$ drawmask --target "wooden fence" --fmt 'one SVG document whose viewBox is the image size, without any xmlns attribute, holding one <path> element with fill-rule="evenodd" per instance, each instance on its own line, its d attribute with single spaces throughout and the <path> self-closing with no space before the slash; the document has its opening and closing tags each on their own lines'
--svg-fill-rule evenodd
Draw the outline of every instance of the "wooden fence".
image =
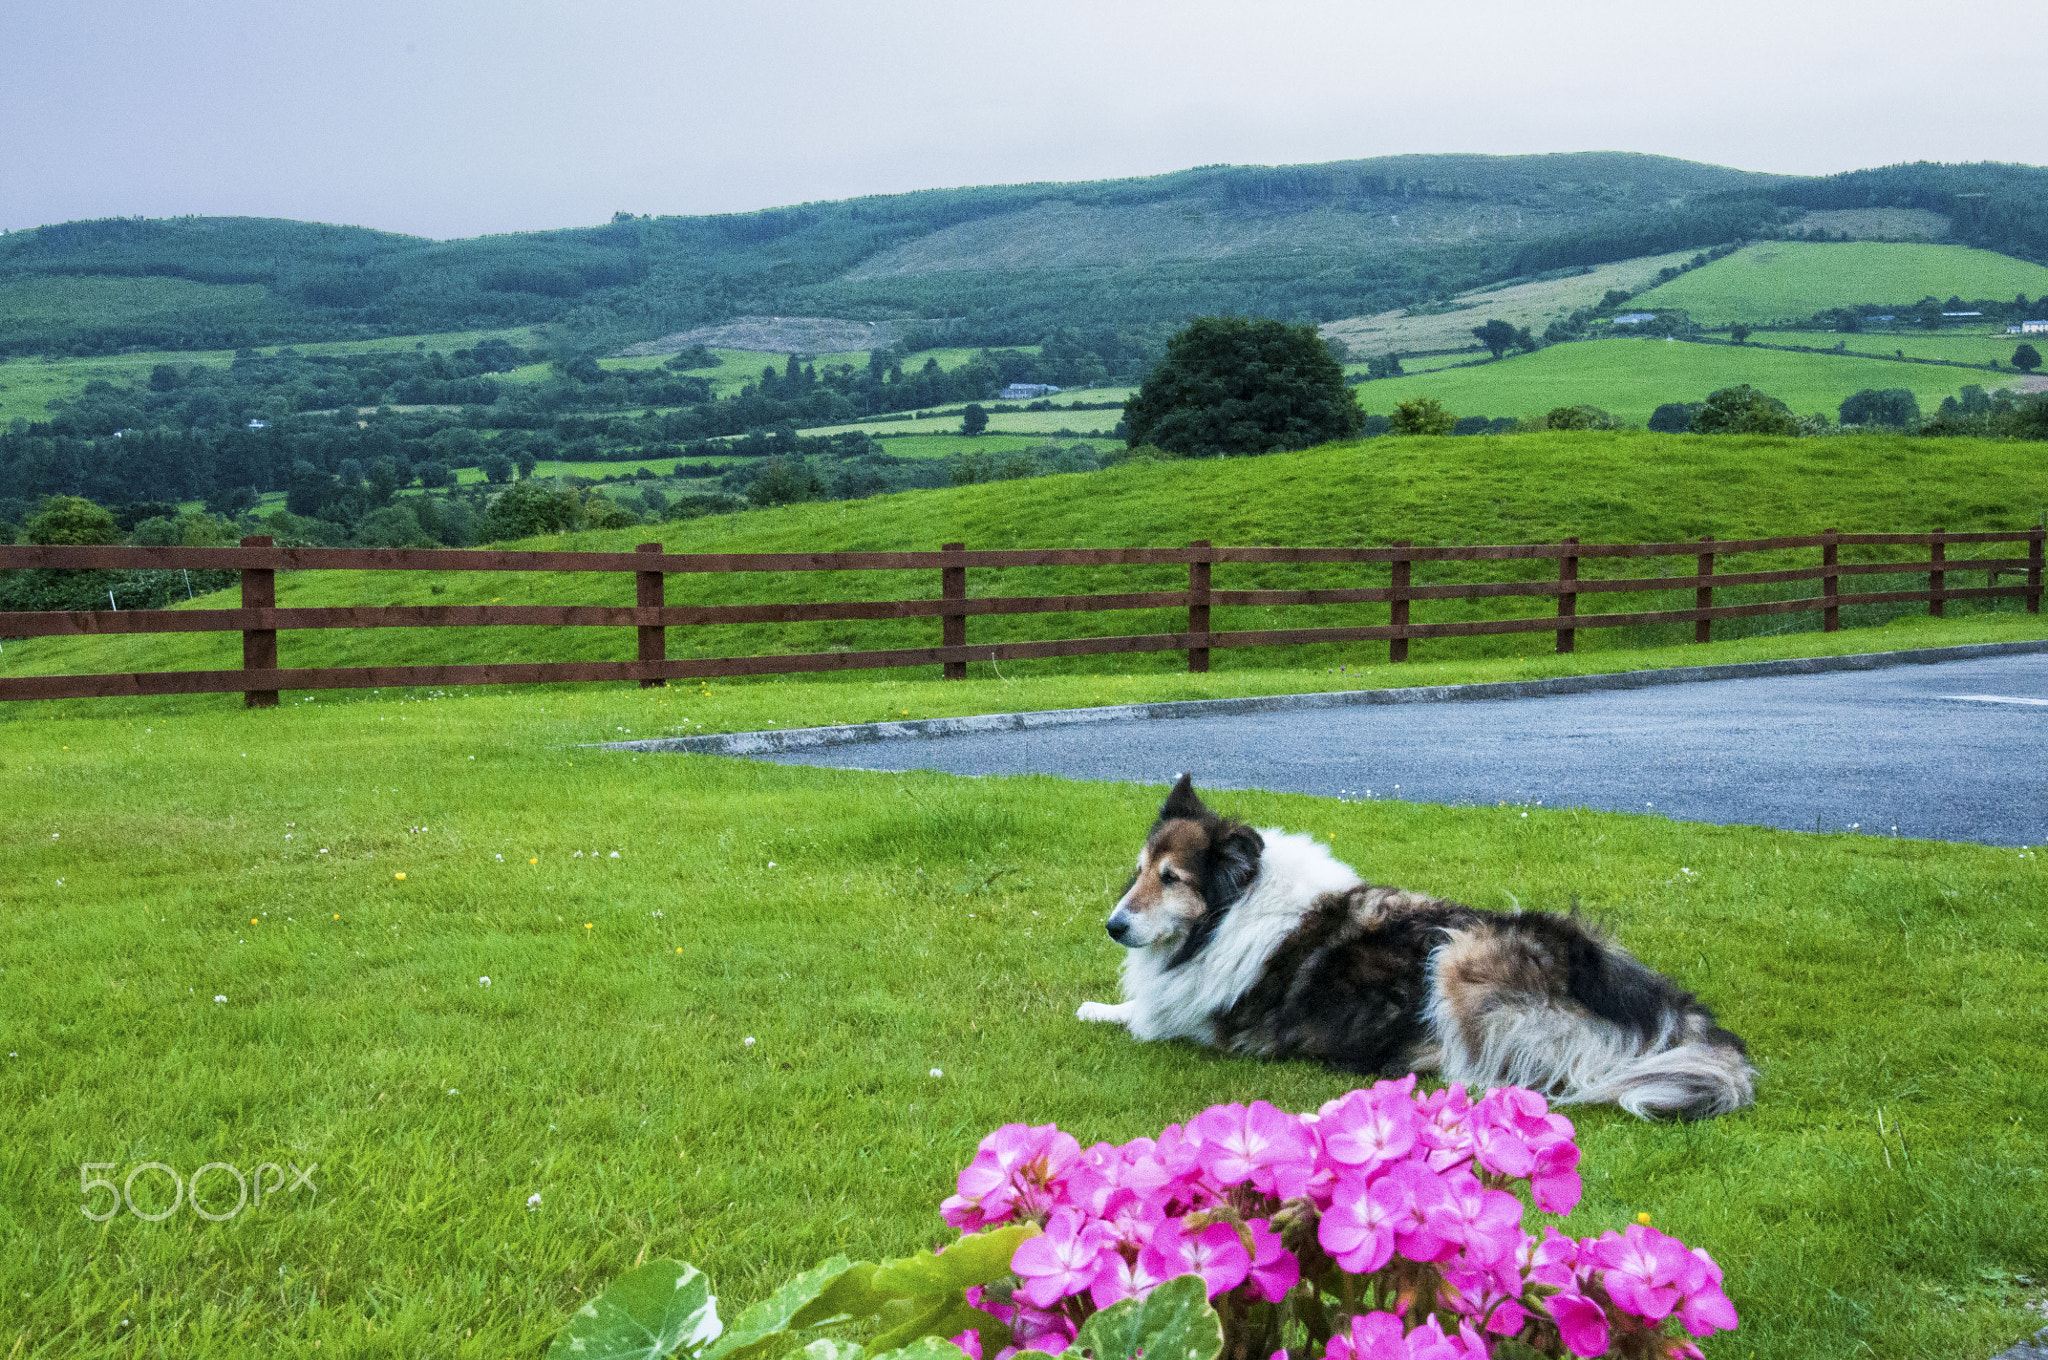
<svg viewBox="0 0 2048 1360">
<path fill-rule="evenodd" d="M 960 544 L 916 552 L 665 554 L 658 543 L 627 553 L 274 547 L 268 538 L 249 538 L 236 548 L 0 546 L 0 569 L 239 570 L 241 608 L 0 612 L 0 638 L 222 631 L 242 633 L 242 669 L 0 677 L 0 700 L 240 691 L 251 708 L 275 705 L 280 690 L 636 680 L 645 688 L 673 679 L 939 665 L 947 679 L 965 678 L 967 662 L 1185 650 L 1190 671 L 1206 671 L 1215 649 L 1385 640 L 1393 662 L 1405 661 L 1411 640 L 1554 630 L 1558 652 L 1570 652 L 1579 629 L 1691 622 L 1696 642 L 1709 641 L 1714 620 L 1820 610 L 1825 631 L 1836 630 L 1843 606 L 1925 602 L 1938 617 L 1950 599 L 2024 598 L 2029 613 L 2041 609 L 2044 532 L 1850 534 L 1666 543 L 1461 546 L 1353 548 L 1219 547 L 1200 540 L 1184 548 L 967 550 Z M 509 624 L 635 628 L 637 660 L 286 669 L 279 665 L 278 632 L 297 629 L 500 626 Z M 556 605 L 275 607 L 277 571 L 386 571 L 631 572 L 638 587 L 635 606 Z M 938 618 L 940 646 L 690 659 L 666 658 L 666 628 L 721 624 Z M 921 599 L 675 606 L 664 603 L 665 578 L 682 573 L 936 571 L 940 594 Z M 974 569 L 1185 565 L 1185 590 L 1052 596 L 969 597 L 968 573 Z M 971 616 L 1185 608 L 1184 632 L 969 644 Z M 1387 568 L 1387 585 L 1350 588 L 1224 590 L 1210 585 L 1215 564 L 1340 564 Z M 1386 604 L 1386 624 L 1217 632 L 1211 628 L 1211 608 Z M 1415 603 L 1497 597 L 1555 598 L 1555 615 L 1417 623 L 1410 613 Z M 1414 584 L 1417 565 L 1556 559 L 1555 579 Z M 1692 591 L 1692 607 L 1629 613 L 1579 612 L 1582 595 Z M 1591 559 L 1694 558 L 1692 575 L 1582 578 L 1579 565 Z M 1714 590 L 1819 581 L 1819 594 L 1731 605 L 1714 605 Z M 1815 565 L 1741 572 L 1722 569 L 1732 554 L 1819 550 Z M 1925 575 L 1925 590 L 1843 592 L 1843 577 Z M 1901 561 L 1838 561 L 1841 547 L 1922 547 L 1927 556 Z M 1948 558 L 1951 545 L 2025 544 L 2025 556 Z M 1948 575 L 1986 572 L 1985 586 L 1953 587 Z M 2026 584 L 1999 584 L 2000 575 L 2019 573 Z"/>
</svg>

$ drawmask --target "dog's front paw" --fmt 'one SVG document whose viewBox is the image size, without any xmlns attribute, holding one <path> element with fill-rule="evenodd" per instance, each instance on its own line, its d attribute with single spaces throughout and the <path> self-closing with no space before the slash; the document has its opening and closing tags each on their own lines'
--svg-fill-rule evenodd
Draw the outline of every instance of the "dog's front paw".
<svg viewBox="0 0 2048 1360">
<path fill-rule="evenodd" d="M 1099 1003 L 1090 1001 L 1082 1003 L 1077 1010 L 1077 1018 L 1085 1022 L 1102 1022 L 1121 1023 L 1127 1021 L 1130 1010 L 1130 1003 L 1116 1004 Z"/>
</svg>

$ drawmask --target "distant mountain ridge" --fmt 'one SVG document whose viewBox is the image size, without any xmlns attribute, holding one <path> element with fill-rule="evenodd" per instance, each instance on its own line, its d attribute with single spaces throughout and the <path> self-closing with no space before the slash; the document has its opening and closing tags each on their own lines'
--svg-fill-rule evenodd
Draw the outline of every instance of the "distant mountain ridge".
<svg viewBox="0 0 2048 1360">
<path fill-rule="evenodd" d="M 602 226 L 437 242 L 364 228 L 245 218 L 117 219 L 56 225 L 0 236 L 0 353 L 219 347 L 550 323 L 593 347 L 614 347 L 746 317 L 835 318 L 861 324 L 952 317 L 952 343 L 1025 343 L 1056 329 L 1156 326 L 1215 311 L 1323 321 L 1360 316 L 1555 271 L 1781 233 L 1809 212 L 1905 208 L 1948 219 L 1950 239 L 2035 259 L 2048 258 L 2048 169 L 2000 165 L 1904 165 L 1817 179 L 1764 175 L 1659 156 L 1598 152 L 1532 156 L 1414 155 L 1285 167 L 1213 166 L 1136 179 L 931 190 L 708 217 L 619 217 Z"/>
</svg>

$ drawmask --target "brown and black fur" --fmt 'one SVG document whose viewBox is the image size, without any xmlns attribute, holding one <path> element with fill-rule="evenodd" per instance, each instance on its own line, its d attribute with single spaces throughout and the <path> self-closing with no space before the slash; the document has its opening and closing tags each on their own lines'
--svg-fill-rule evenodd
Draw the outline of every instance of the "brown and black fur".
<svg viewBox="0 0 2048 1360">
<path fill-rule="evenodd" d="M 1312 1059 L 1361 1075 L 1388 1076 L 1431 1068 L 1472 1085 L 1524 1084 L 1566 1100 L 1612 1101 L 1643 1116 L 1709 1117 L 1749 1103 L 1753 1078 L 1744 1047 L 1695 996 L 1652 970 L 1575 915 L 1486 911 L 1412 892 L 1363 884 L 1307 838 L 1254 830 L 1209 811 L 1184 777 L 1168 799 L 1109 928 L 1128 949 L 1122 1007 L 1084 1006 L 1083 1018 L 1120 1020 L 1141 1038 L 1188 1037 L 1259 1057 Z"/>
</svg>

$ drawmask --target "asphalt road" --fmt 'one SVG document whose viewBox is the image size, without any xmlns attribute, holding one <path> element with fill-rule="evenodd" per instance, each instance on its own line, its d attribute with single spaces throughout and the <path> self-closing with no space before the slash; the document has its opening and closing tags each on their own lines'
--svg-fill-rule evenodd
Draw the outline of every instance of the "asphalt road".
<svg viewBox="0 0 2048 1360">
<path fill-rule="evenodd" d="M 1524 699 L 1349 707 L 889 740 L 759 756 L 780 763 L 883 770 L 926 769 L 969 775 L 1040 773 L 1080 779 L 1163 784 L 1185 769 L 1202 789 L 1244 788 L 1454 804 L 1530 803 L 1652 813 L 1687 820 L 2022 845 L 2048 843 L 2048 656 L 2028 655 L 1850 672 L 1723 681 Z"/>
</svg>

